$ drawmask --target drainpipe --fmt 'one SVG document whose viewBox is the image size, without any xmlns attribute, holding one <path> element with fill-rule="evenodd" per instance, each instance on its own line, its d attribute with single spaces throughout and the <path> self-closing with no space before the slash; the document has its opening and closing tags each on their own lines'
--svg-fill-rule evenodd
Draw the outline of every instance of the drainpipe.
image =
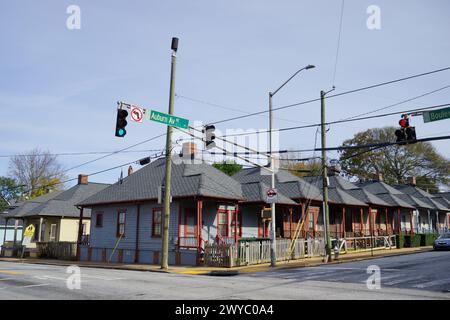
<svg viewBox="0 0 450 320">
<path fill-rule="evenodd" d="M 137 204 L 137 208 L 136 225 L 136 234 L 135 251 L 135 255 L 134 262 L 137 263 L 139 262 L 139 237 L 140 219 L 140 204 Z"/>
</svg>

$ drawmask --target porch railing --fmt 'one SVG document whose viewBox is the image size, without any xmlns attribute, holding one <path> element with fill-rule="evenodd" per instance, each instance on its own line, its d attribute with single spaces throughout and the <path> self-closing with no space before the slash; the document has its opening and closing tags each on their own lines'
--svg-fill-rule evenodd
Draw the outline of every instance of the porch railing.
<svg viewBox="0 0 450 320">
<path fill-rule="evenodd" d="M 44 258 L 51 258 L 71 260 L 76 258 L 77 244 L 76 242 L 36 242 L 36 246 L 39 253 L 39 257 Z"/>
<path fill-rule="evenodd" d="M 180 237 L 179 240 L 179 244 L 180 248 L 197 248 L 198 246 L 198 242 L 197 237 Z"/>
</svg>

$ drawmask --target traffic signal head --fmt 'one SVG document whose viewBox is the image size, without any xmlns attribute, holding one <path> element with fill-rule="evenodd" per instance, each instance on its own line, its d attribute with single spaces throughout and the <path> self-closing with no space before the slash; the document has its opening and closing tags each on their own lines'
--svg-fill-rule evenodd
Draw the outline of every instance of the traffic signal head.
<svg viewBox="0 0 450 320">
<path fill-rule="evenodd" d="M 396 138 L 397 136 L 396 142 L 400 144 L 406 144 L 406 139 L 407 141 L 405 130 L 404 128 L 400 128 L 402 129 L 397 129 L 395 132 Z"/>
<path fill-rule="evenodd" d="M 408 141 L 408 143 L 416 143 L 417 138 L 416 137 L 415 127 L 409 127 L 405 129 L 406 138 Z"/>
<path fill-rule="evenodd" d="M 216 145 L 214 141 L 215 137 L 215 132 L 214 134 L 215 126 L 213 125 L 206 125 L 203 130 L 203 132 L 205 135 L 205 147 L 207 150 L 215 147 Z"/>
<path fill-rule="evenodd" d="M 126 131 L 125 126 L 126 128 L 127 123 L 126 119 L 128 115 L 128 111 L 127 111 L 123 109 L 118 109 L 117 112 L 116 128 L 115 132 L 115 136 L 119 137 L 123 137 L 126 135 Z"/>
<path fill-rule="evenodd" d="M 403 119 L 399 120 L 399 123 L 400 127 L 405 128 L 409 127 L 409 120 L 406 118 L 401 118 Z"/>
</svg>

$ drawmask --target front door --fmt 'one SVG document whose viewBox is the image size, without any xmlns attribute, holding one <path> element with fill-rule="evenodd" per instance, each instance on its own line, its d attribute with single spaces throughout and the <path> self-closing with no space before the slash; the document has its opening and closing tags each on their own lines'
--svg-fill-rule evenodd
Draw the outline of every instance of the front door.
<svg viewBox="0 0 450 320">
<path fill-rule="evenodd" d="M 187 208 L 185 209 L 184 220 L 184 241 L 186 242 L 186 246 L 192 247 L 196 247 L 197 245 L 197 232 L 196 219 L 197 221 L 196 214 L 196 210 L 193 208 Z"/>
</svg>

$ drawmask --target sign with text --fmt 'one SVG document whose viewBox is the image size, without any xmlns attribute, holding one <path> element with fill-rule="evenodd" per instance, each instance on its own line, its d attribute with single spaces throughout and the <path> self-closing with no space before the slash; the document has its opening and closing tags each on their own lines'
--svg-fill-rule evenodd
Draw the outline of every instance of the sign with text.
<svg viewBox="0 0 450 320">
<path fill-rule="evenodd" d="M 164 113 L 158 111 L 152 110 L 151 110 L 149 114 L 149 120 L 150 120 L 161 123 L 171 126 L 180 128 L 184 129 L 188 129 L 189 125 L 189 120 Z"/>
<path fill-rule="evenodd" d="M 446 107 L 448 108 L 438 109 L 439 110 L 425 111 L 423 113 L 423 119 L 425 123 L 430 122 L 442 120 L 450 118 L 450 107 Z"/>
</svg>

